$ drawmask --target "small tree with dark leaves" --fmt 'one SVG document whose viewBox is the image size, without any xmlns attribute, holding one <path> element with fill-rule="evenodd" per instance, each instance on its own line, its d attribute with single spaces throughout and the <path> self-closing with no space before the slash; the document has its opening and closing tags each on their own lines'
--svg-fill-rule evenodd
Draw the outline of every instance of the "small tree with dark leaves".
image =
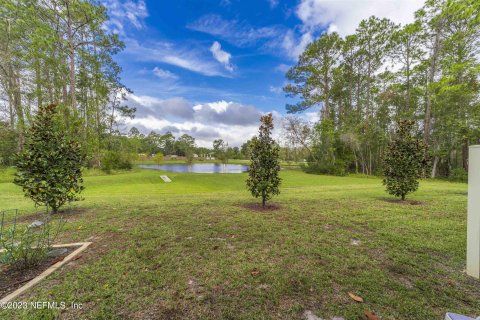
<svg viewBox="0 0 480 320">
<path fill-rule="evenodd" d="M 271 132 L 273 128 L 273 118 L 271 113 L 261 117 L 261 125 L 259 128 L 259 135 L 251 140 L 251 161 L 249 171 L 249 177 L 246 182 L 248 188 L 253 196 L 262 198 L 262 206 L 265 207 L 267 201 L 274 195 L 278 195 L 280 192 L 279 187 L 282 179 L 279 176 L 280 167 L 279 160 L 279 148 L 275 141 L 271 138 Z"/>
<path fill-rule="evenodd" d="M 422 141 L 412 135 L 414 122 L 409 120 L 402 120 L 398 122 L 398 128 L 395 137 L 388 145 L 384 154 L 384 176 L 383 183 L 386 187 L 388 193 L 395 196 L 400 197 L 404 201 L 406 195 L 417 190 L 419 185 L 418 180 L 421 176 L 423 168 L 426 166 L 425 151 L 425 146 Z"/>
<path fill-rule="evenodd" d="M 22 187 L 26 196 L 31 198 L 37 206 L 45 206 L 55 213 L 66 203 L 80 200 L 78 194 L 84 189 L 81 168 L 84 158 L 79 142 L 69 137 L 61 121 L 56 115 L 56 105 L 50 105 L 46 107 L 40 107 L 36 116 L 26 136 L 26 142 L 22 151 L 18 155 L 16 161 L 17 171 L 14 183 Z"/>
</svg>

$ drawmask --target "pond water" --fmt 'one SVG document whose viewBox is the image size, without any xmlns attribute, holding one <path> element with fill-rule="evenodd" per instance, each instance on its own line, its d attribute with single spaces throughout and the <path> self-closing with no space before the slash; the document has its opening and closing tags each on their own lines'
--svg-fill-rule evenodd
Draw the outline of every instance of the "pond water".
<svg viewBox="0 0 480 320">
<path fill-rule="evenodd" d="M 205 173 L 242 173 L 248 171 L 248 166 L 239 164 L 226 164 L 204 163 L 196 163 L 191 165 L 183 164 L 176 164 L 154 165 L 139 165 L 138 167 L 146 169 L 151 169 L 168 171 L 175 172 Z"/>
</svg>

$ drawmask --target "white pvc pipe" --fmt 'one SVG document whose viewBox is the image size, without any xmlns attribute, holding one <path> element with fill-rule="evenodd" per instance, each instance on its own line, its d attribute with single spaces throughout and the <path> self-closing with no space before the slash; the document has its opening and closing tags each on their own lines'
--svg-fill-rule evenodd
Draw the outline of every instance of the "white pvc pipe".
<svg viewBox="0 0 480 320">
<path fill-rule="evenodd" d="M 476 278 L 480 278 L 480 145 L 473 145 L 469 147 L 468 180 L 468 205 L 467 228 L 467 263 L 466 270 L 467 274 Z"/>
</svg>

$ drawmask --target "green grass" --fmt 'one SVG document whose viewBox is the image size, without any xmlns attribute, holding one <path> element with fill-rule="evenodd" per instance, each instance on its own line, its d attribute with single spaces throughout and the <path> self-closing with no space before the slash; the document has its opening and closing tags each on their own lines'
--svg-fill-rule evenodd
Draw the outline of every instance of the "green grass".
<svg viewBox="0 0 480 320">
<path fill-rule="evenodd" d="M 422 181 L 418 192 L 409 198 L 422 203 L 414 205 L 389 202 L 380 179 L 360 176 L 338 177 L 309 175 L 293 170 L 282 171 L 283 185 L 281 194 L 272 201 L 280 206 L 280 210 L 260 212 L 245 208 L 245 204 L 254 202 L 245 189 L 246 174 L 204 174 L 166 173 L 174 181 L 168 185 L 161 180 L 159 171 L 136 169 L 129 173 L 105 175 L 100 172 L 89 172 L 85 178 L 85 200 L 73 206 L 83 209 L 65 213 L 69 219 L 62 241 L 81 241 L 93 238 L 94 245 L 77 260 L 45 280 L 20 300 L 30 301 L 60 301 L 82 303 L 82 310 L 34 310 L 0 311 L 0 317 L 7 319 L 52 319 L 56 316 L 67 319 L 300 319 L 305 310 L 311 310 L 323 319 L 339 316 L 349 319 L 360 319 L 365 309 L 373 310 L 383 319 L 443 319 L 446 310 L 476 316 L 480 311 L 480 283 L 465 275 L 466 211 L 466 185 L 441 181 Z M 0 208 L 20 208 L 25 215 L 34 209 L 29 201 L 23 198 L 19 187 L 4 181 L 0 186 Z M 366 303 L 356 303 L 347 296 L 350 291 L 364 298 Z M 360 240 L 359 245 L 352 245 L 352 239 Z"/>
</svg>

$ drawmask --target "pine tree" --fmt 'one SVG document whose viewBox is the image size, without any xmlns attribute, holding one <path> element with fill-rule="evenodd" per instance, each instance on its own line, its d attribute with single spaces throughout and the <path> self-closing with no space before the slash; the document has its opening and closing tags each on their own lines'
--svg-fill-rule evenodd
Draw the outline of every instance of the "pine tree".
<svg viewBox="0 0 480 320">
<path fill-rule="evenodd" d="M 61 206 L 68 202 L 79 200 L 78 194 L 84 189 L 81 168 L 84 159 L 79 142 L 69 136 L 56 115 L 56 104 L 40 108 L 27 135 L 23 151 L 18 155 L 16 161 L 17 171 L 14 183 L 22 187 L 26 197 L 30 197 L 37 205 L 48 206 L 55 214 Z"/>
<path fill-rule="evenodd" d="M 249 190 L 254 197 L 262 197 L 262 206 L 265 207 L 267 201 L 274 195 L 278 195 L 280 192 L 279 187 L 281 183 L 281 179 L 279 176 L 280 167 L 279 160 L 279 148 L 275 141 L 271 138 L 271 133 L 273 129 L 273 118 L 271 113 L 261 117 L 261 124 L 259 128 L 259 133 L 258 137 L 254 137 L 251 142 L 251 162 L 249 170 L 249 177 L 246 182 Z"/>
<path fill-rule="evenodd" d="M 417 179 L 421 177 L 422 171 L 426 164 L 425 155 L 425 146 L 423 142 L 412 135 L 414 121 L 408 120 L 402 120 L 398 122 L 398 128 L 395 137 L 388 145 L 385 151 L 384 158 L 384 178 L 383 183 L 386 187 L 388 193 L 395 196 L 400 197 L 404 201 L 406 195 L 417 190 L 419 184 Z"/>
</svg>

